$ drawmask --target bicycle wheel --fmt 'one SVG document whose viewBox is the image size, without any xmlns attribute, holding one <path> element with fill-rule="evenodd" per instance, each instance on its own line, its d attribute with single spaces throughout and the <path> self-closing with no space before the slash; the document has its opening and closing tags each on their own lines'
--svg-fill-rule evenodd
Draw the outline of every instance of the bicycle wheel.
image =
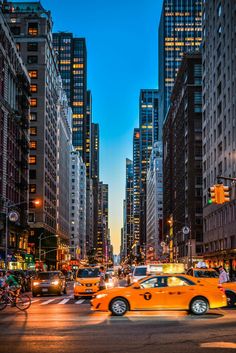
<svg viewBox="0 0 236 353">
<path fill-rule="evenodd" d="M 0 310 L 1 310 L 5 309 L 7 305 L 7 301 L 6 297 L 2 295 L 0 298 Z"/>
<path fill-rule="evenodd" d="M 15 303 L 17 308 L 21 310 L 25 310 L 29 308 L 31 304 L 31 300 L 29 296 L 26 294 L 20 294 L 16 297 L 16 301 Z"/>
</svg>

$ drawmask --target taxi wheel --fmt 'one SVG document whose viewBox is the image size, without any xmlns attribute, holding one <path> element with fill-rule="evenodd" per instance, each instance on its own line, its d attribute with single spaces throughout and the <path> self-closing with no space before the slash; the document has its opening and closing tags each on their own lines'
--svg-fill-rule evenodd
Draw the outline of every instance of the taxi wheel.
<svg viewBox="0 0 236 353">
<path fill-rule="evenodd" d="M 79 298 L 79 296 L 74 296 L 74 300 L 78 300 Z"/>
<path fill-rule="evenodd" d="M 113 299 L 110 304 L 110 310 L 114 316 L 122 316 L 129 310 L 129 306 L 127 301 L 123 298 L 116 297 L 118 298 Z"/>
<path fill-rule="evenodd" d="M 201 315 L 205 314 L 208 310 L 209 307 L 208 302 L 205 298 L 201 297 L 197 297 L 193 299 L 190 304 L 190 311 L 195 315 Z"/>
</svg>

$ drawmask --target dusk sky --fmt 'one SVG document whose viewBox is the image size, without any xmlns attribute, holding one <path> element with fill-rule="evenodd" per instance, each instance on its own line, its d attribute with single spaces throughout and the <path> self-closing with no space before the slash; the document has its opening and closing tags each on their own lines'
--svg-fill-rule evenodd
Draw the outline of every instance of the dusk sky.
<svg viewBox="0 0 236 353">
<path fill-rule="evenodd" d="M 54 32 L 61 31 L 73 32 L 74 36 L 86 38 L 88 62 L 88 89 L 92 91 L 93 105 L 93 121 L 99 123 L 100 129 L 100 179 L 105 183 L 109 183 L 109 211 L 111 234 L 115 254 L 119 253 L 120 233 L 123 221 L 123 202 L 125 190 L 125 157 L 132 159 L 132 141 L 133 129 L 138 126 L 138 115 L 139 91 L 143 88 L 157 88 L 158 72 L 157 52 L 158 32 L 158 26 L 162 4 L 162 0 L 42 0 L 41 2 L 46 9 L 51 10 L 54 24 Z"/>
</svg>

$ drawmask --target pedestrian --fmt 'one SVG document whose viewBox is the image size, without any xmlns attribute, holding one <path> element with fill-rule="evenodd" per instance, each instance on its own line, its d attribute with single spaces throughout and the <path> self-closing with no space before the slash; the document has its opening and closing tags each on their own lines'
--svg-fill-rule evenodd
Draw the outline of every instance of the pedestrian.
<svg viewBox="0 0 236 353">
<path fill-rule="evenodd" d="M 3 288 L 5 283 L 5 277 L 3 272 L 1 270 L 0 275 L 0 288 Z"/>
<path fill-rule="evenodd" d="M 219 269 L 219 282 L 220 284 L 224 283 L 229 282 L 229 276 L 228 274 L 223 267 L 224 266 L 220 266 Z"/>
<path fill-rule="evenodd" d="M 103 290 L 106 289 L 105 280 L 105 271 L 104 266 L 100 266 L 100 275 L 99 286 L 99 290 Z"/>
</svg>

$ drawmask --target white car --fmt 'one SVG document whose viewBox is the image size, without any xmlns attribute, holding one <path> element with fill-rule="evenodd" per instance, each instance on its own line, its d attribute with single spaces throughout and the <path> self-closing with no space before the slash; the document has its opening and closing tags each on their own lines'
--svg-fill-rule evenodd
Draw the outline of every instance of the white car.
<svg viewBox="0 0 236 353">
<path fill-rule="evenodd" d="M 131 283 L 137 282 L 141 279 L 147 276 L 147 268 L 149 268 L 145 265 L 141 265 L 143 266 L 136 266 L 134 269 L 132 274 L 131 275 L 130 279 Z"/>
</svg>

